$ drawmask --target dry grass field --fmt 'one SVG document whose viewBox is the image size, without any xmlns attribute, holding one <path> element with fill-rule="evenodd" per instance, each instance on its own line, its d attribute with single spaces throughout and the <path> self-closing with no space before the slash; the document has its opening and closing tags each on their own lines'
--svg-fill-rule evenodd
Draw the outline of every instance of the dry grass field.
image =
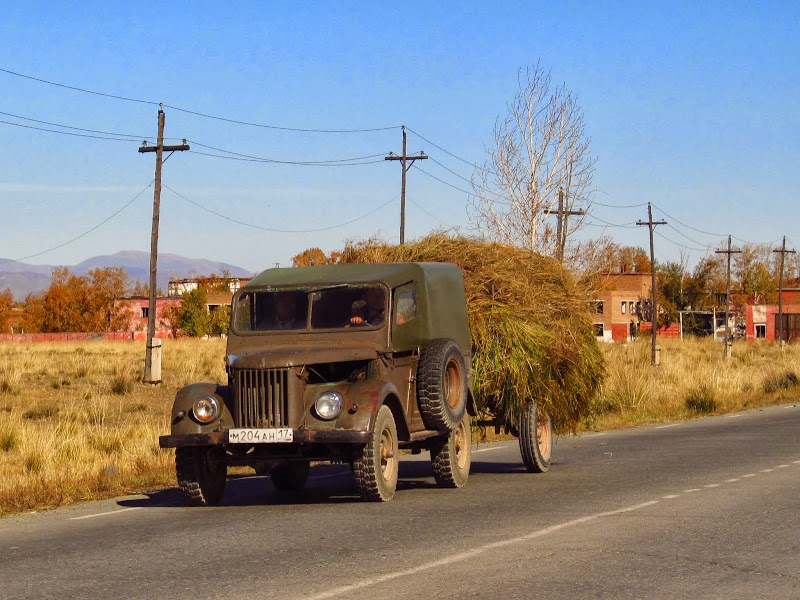
<svg viewBox="0 0 800 600">
<path fill-rule="evenodd" d="M 159 450 L 157 437 L 167 432 L 169 411 L 174 393 L 186 383 L 201 381 L 224 381 L 224 340 L 168 340 L 164 342 L 163 383 L 159 388 L 140 383 L 144 357 L 144 343 L 112 342 L 64 342 L 45 344 L 0 344 L 0 516 L 155 488 L 174 485 L 173 450 Z M 603 345 L 610 373 L 583 429 L 607 429 L 690 418 L 797 400 L 799 393 L 800 346 L 779 347 L 766 343 L 736 343 L 731 360 L 723 360 L 721 345 L 707 340 L 689 339 L 685 341 L 660 341 L 662 366 L 651 369 L 649 339 L 626 345 Z"/>
<path fill-rule="evenodd" d="M 0 344 L 0 515 L 61 505 L 174 484 L 173 451 L 158 448 L 158 436 L 168 432 L 168 416 L 174 394 L 184 384 L 197 381 L 224 381 L 224 340 L 164 340 L 163 383 L 157 387 L 141 383 L 145 350 L 144 343 L 114 342 L 67 342 L 16 344 Z"/>
<path fill-rule="evenodd" d="M 583 426 L 594 429 L 612 429 L 652 423 L 682 420 L 709 414 L 720 414 L 796 401 L 800 396 L 800 345 L 788 345 L 781 348 L 773 342 L 737 342 L 733 345 L 731 358 L 725 360 L 723 345 L 708 338 L 687 338 L 683 340 L 657 340 L 661 350 L 659 367 L 651 367 L 651 339 L 645 338 L 634 343 L 604 345 L 608 373 L 590 418 Z"/>
</svg>

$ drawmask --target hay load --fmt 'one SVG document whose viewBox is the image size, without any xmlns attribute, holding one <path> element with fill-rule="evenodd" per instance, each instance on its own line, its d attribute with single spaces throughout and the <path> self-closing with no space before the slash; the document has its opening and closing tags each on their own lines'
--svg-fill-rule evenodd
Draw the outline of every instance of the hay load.
<svg viewBox="0 0 800 600">
<path fill-rule="evenodd" d="M 347 246 L 340 262 L 453 262 L 461 267 L 464 277 L 472 344 L 472 359 L 474 371 L 474 390 L 479 410 L 494 418 L 498 424 L 507 425 L 517 423 L 524 398 L 534 399 L 549 412 L 557 429 L 562 432 L 574 428 L 588 414 L 590 405 L 605 374 L 605 365 L 589 319 L 587 298 L 576 286 L 570 274 L 557 261 L 522 249 L 466 238 L 435 234 L 399 247 L 372 240 Z"/>
</svg>

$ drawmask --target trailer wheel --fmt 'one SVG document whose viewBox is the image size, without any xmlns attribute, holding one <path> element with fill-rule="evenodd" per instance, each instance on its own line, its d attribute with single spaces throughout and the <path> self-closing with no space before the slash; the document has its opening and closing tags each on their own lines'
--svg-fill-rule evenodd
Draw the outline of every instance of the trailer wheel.
<svg viewBox="0 0 800 600">
<path fill-rule="evenodd" d="M 434 477 L 438 486 L 445 488 L 462 488 L 466 483 L 469 475 L 471 464 L 471 427 L 469 414 L 465 413 L 457 428 L 448 434 L 446 440 L 438 443 L 430 448 Z"/>
<path fill-rule="evenodd" d="M 383 405 L 379 409 L 372 429 L 373 439 L 367 444 L 360 448 L 354 463 L 354 472 L 359 493 L 363 500 L 370 501 L 386 501 L 391 500 L 395 492 L 398 478 L 399 454 L 399 445 L 395 420 L 391 411 L 387 406 Z"/>
<path fill-rule="evenodd" d="M 273 486 L 280 491 L 299 491 L 303 490 L 309 477 L 310 465 L 309 461 L 301 461 L 299 462 L 281 462 L 272 467 L 269 473 Z"/>
<path fill-rule="evenodd" d="M 227 478 L 227 469 L 224 459 L 224 451 L 215 448 L 197 447 L 177 447 L 176 452 L 176 474 L 180 490 L 189 504 L 200 506 L 218 505 L 222 498 Z"/>
<path fill-rule="evenodd" d="M 519 431 L 519 442 L 520 450 L 524 464 L 529 472 L 540 473 L 546 472 L 550 466 L 552 450 L 552 420 L 545 410 L 538 407 L 536 402 L 530 401 L 525 404 L 520 420 Z"/>
<path fill-rule="evenodd" d="M 440 338 L 431 341 L 422 351 L 417 372 L 417 396 L 420 413 L 427 428 L 437 430 L 452 430 L 457 427 L 465 414 L 468 394 L 466 365 L 462 350 L 456 341 L 448 338 Z"/>
</svg>

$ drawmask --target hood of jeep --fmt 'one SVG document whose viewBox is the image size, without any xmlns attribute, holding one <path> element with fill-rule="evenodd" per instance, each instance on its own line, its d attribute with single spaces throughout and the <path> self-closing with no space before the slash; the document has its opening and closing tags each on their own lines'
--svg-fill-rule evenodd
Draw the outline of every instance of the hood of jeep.
<svg viewBox="0 0 800 600">
<path fill-rule="evenodd" d="M 273 346 L 264 349 L 243 351 L 237 354 L 227 354 L 226 363 L 234 369 L 260 369 L 304 366 L 302 365 L 360 360 L 371 360 L 377 358 L 382 348 L 376 345 L 365 342 L 329 342 L 322 344 L 314 345 L 304 344 Z"/>
</svg>

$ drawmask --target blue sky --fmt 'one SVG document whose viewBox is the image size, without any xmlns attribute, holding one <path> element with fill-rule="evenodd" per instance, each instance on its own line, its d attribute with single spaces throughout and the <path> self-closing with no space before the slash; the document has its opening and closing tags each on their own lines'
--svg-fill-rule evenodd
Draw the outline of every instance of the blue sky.
<svg viewBox="0 0 800 600">
<path fill-rule="evenodd" d="M 381 157 L 401 150 L 400 124 L 409 127 L 408 152 L 425 151 L 433 159 L 415 165 L 408 173 L 407 238 L 422 236 L 434 228 L 471 226 L 465 209 L 473 163 L 483 163 L 495 120 L 515 94 L 517 69 L 539 62 L 578 96 L 597 160 L 595 206 L 583 235 L 609 234 L 621 243 L 648 247 L 647 229 L 632 224 L 646 217 L 646 202 L 655 204 L 654 216 L 670 223 L 657 229 L 656 254 L 659 260 L 679 260 L 682 252 L 692 264 L 732 233 L 735 243 L 799 243 L 797 143 L 800 139 L 800 5 L 794 2 L 626 3 L 532 2 L 451 2 L 396 6 L 345 2 L 115 3 L 88 1 L 72 8 L 63 3 L 16 3 L 3 9 L 0 69 L 70 86 L 147 102 L 124 101 L 55 86 L 0 71 L 0 122 L 0 143 L 0 200 L 4 209 L 0 257 L 42 264 L 74 264 L 88 257 L 128 249 L 149 251 L 154 155 L 137 153 L 141 139 L 156 140 L 157 102 L 166 103 L 166 137 L 191 139 L 192 151 L 173 154 L 164 167 L 159 251 L 228 262 L 255 271 L 288 261 L 305 248 L 341 249 L 345 240 L 380 235 L 393 242 L 399 238 L 400 166 Z M 301 162 L 372 156 L 357 166 L 322 167 L 227 160 L 202 155 L 206 145 L 247 155 Z M 59 128 L 26 119 L 134 136 L 124 142 L 71 136 L 21 127 Z M 253 123 L 303 129 L 380 129 L 356 133 L 312 133 L 242 125 L 191 114 L 178 108 Z"/>
</svg>

